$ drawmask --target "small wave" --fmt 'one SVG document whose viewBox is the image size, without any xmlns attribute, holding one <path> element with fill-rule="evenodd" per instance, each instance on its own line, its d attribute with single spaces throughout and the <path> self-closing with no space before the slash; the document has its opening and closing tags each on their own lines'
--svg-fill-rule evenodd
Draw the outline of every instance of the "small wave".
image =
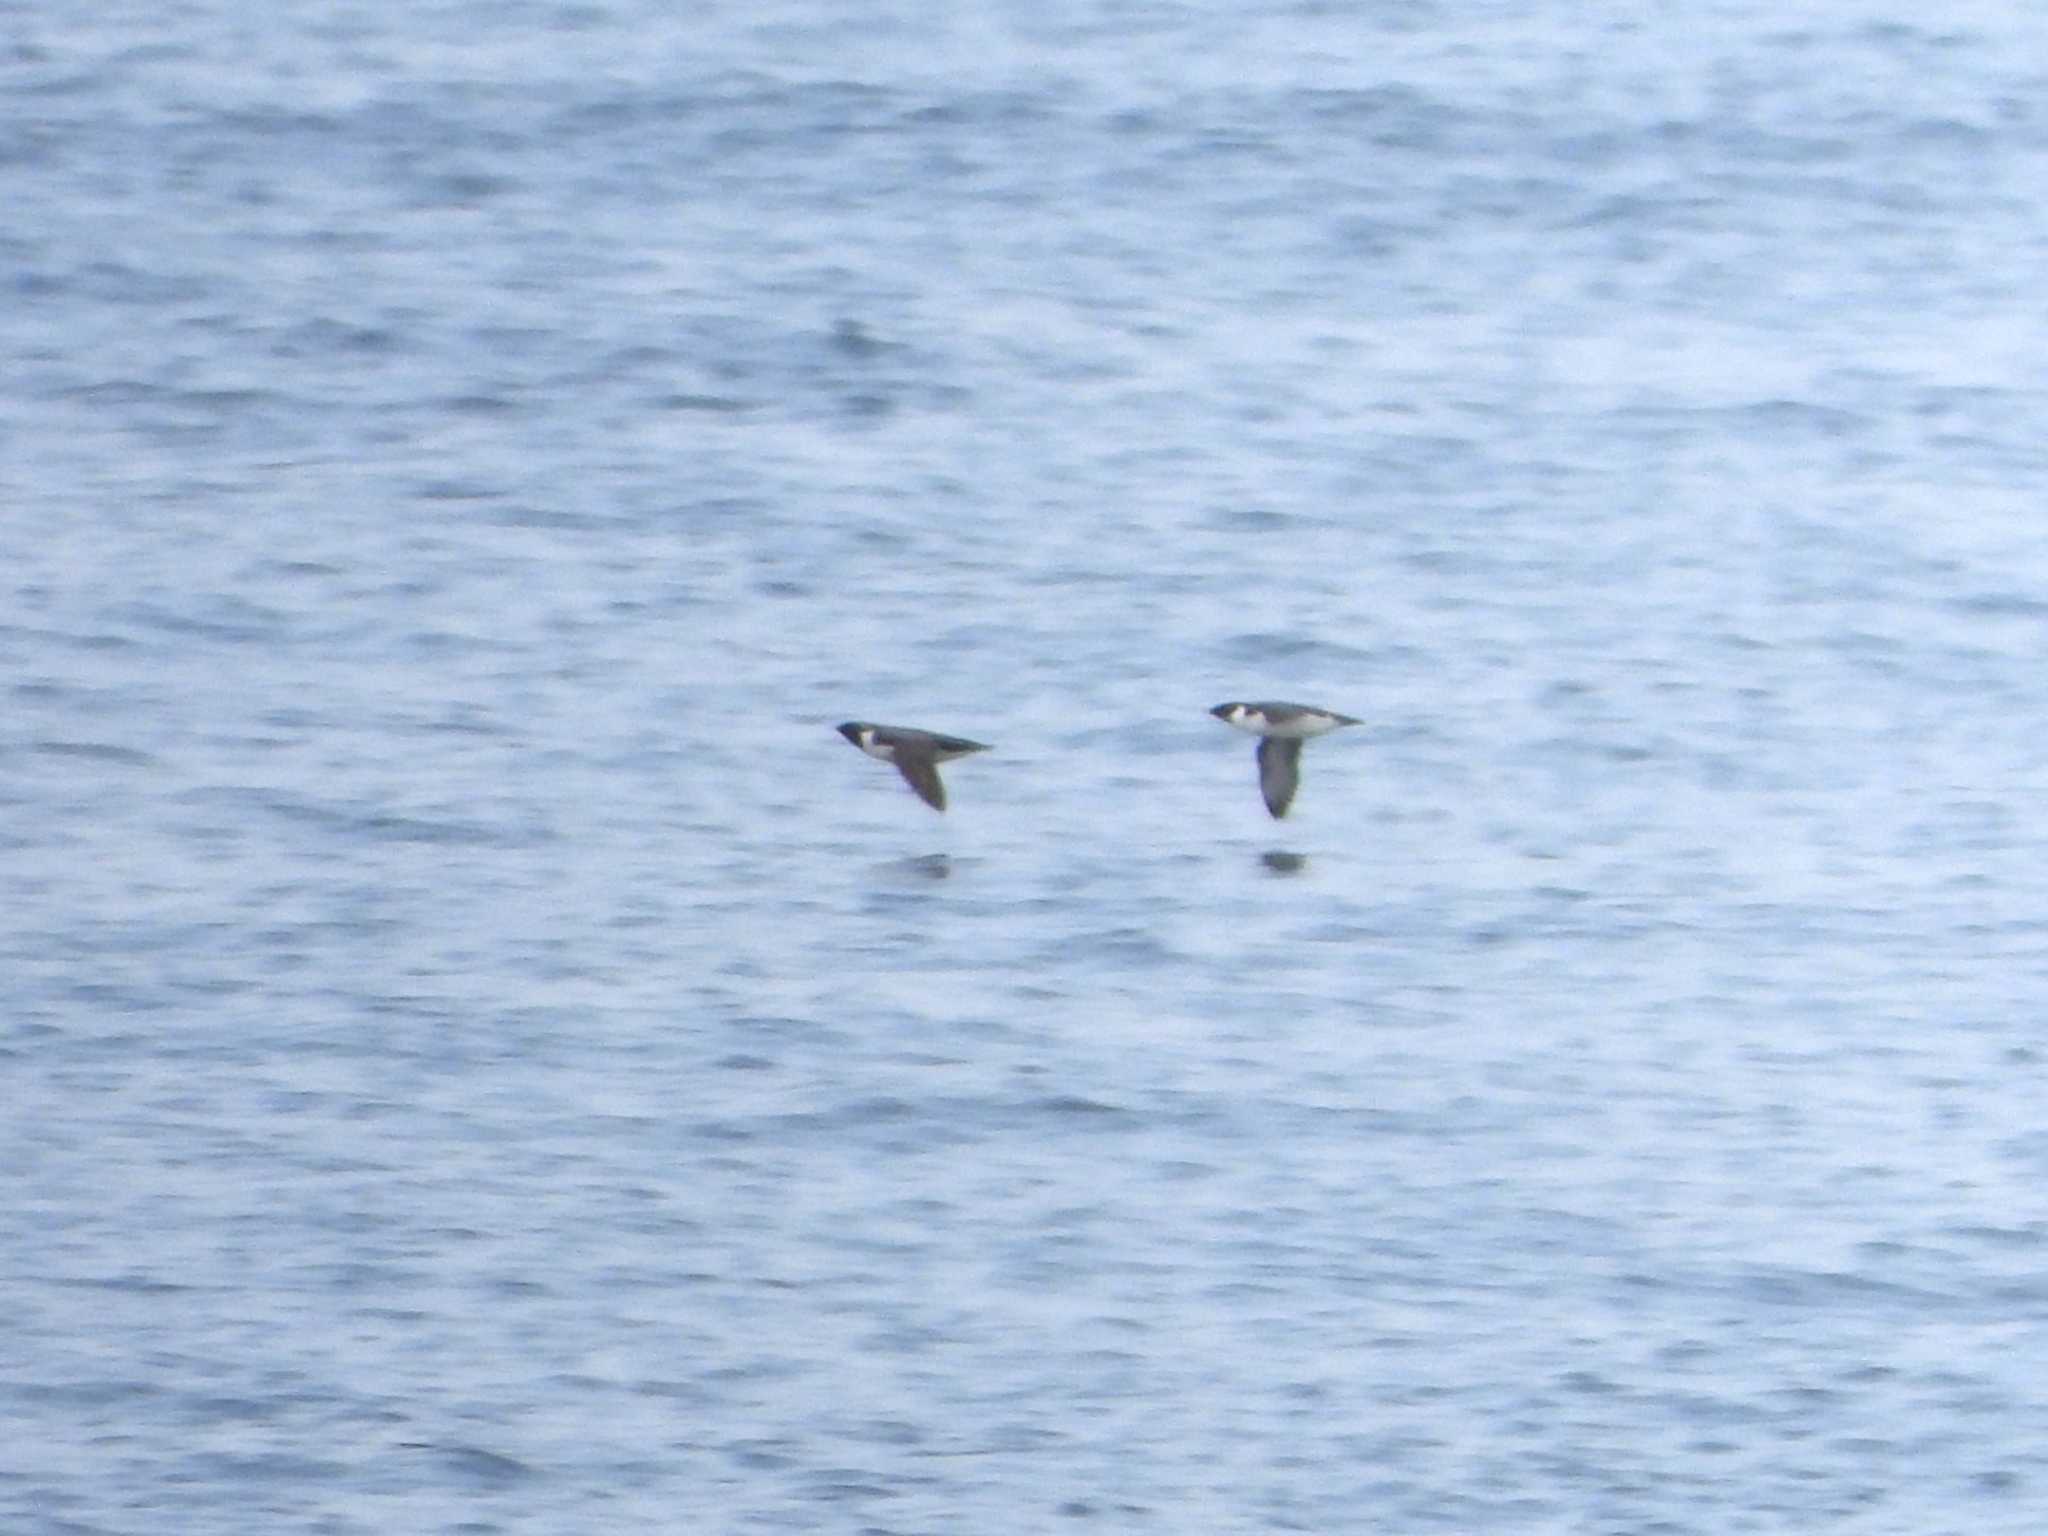
<svg viewBox="0 0 2048 1536">
<path fill-rule="evenodd" d="M 1094 1117 L 1098 1116 L 1119 1117 L 1129 1113 L 1124 1107 L 1076 1095 L 1060 1094 L 1029 1102 L 1023 1107 L 1032 1112 L 1065 1116 Z"/>
<path fill-rule="evenodd" d="M 699 393 L 671 393 L 654 397 L 647 402 L 653 410 L 733 415 L 760 409 L 762 403 L 734 396 Z"/>
<path fill-rule="evenodd" d="M 32 744 L 32 750 L 42 755 L 136 767 L 156 766 L 160 760 L 153 755 L 136 749 L 104 743 L 57 740 L 42 740 Z"/>
<path fill-rule="evenodd" d="M 516 1458 L 473 1445 L 423 1442 L 399 1442 L 399 1449 L 431 1452 L 450 1470 L 480 1482 L 501 1486 L 526 1480 L 536 1475 L 536 1468 Z"/>
<path fill-rule="evenodd" d="M 175 610 L 150 602 L 129 603 L 120 610 L 121 616 L 142 629 L 175 636 L 233 642 L 276 641 L 289 626 L 283 612 L 230 595 L 199 599 L 204 606 L 197 610 Z"/>
<path fill-rule="evenodd" d="M 528 846 L 533 833 L 463 818 L 447 818 L 338 806 L 277 791 L 235 786 L 214 786 L 190 791 L 178 797 L 183 803 L 237 807 L 313 828 L 389 843 L 470 846 Z"/>
<path fill-rule="evenodd" d="M 2008 591 L 1973 594 L 1953 601 L 1948 605 L 1952 611 L 1973 617 L 2012 619 L 2036 621 L 2048 615 L 2048 601 L 2025 593 Z"/>
<path fill-rule="evenodd" d="M 1247 662 L 1285 662 L 1296 663 L 1309 660 L 1355 663 L 1369 660 L 1372 654 L 1365 649 L 1298 635 L 1266 631 L 1252 631 L 1229 636 L 1223 644 L 1227 656 Z"/>
</svg>

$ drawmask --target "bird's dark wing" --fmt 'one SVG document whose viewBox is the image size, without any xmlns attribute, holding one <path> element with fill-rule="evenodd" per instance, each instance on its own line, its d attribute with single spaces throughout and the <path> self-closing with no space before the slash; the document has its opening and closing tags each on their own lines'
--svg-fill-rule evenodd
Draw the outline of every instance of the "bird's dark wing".
<svg viewBox="0 0 2048 1536">
<path fill-rule="evenodd" d="M 931 750 L 900 743 L 896 749 L 895 764 L 904 779 L 920 798 L 937 811 L 943 812 L 946 807 L 946 794 Z"/>
<path fill-rule="evenodd" d="M 1304 742 L 1298 738 L 1263 737 L 1256 750 L 1262 796 L 1270 814 L 1276 819 L 1284 817 L 1297 790 L 1299 779 L 1299 762 Z"/>
</svg>

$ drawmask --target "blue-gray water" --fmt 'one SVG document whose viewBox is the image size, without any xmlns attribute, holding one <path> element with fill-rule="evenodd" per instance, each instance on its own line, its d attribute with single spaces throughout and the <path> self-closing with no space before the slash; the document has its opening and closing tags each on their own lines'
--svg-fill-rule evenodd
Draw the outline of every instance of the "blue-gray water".
<svg viewBox="0 0 2048 1536">
<path fill-rule="evenodd" d="M 1695 6 L 1670 24 L 1606 3 L 909 5 L 226 5 L 14 7 L 0 93 L 0 1308 L 0 1528 L 11 1533 L 773 1532 L 2036 1533 L 2048 1522 L 2048 322 L 2048 25 L 2006 5 Z M 1309 747 L 1295 815 L 1265 818 L 1246 739 L 1204 713 L 1229 697 L 1304 697 L 1368 720 Z M 943 820 L 830 729 L 851 716 L 973 735 L 997 750 L 951 766 Z"/>
</svg>

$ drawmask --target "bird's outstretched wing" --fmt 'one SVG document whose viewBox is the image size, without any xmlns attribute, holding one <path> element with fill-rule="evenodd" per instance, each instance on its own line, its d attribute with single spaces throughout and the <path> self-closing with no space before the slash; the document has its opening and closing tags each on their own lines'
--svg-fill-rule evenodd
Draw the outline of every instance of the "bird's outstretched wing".
<svg viewBox="0 0 2048 1536">
<path fill-rule="evenodd" d="M 1262 796 L 1270 814 L 1276 819 L 1284 817 L 1297 790 L 1299 779 L 1299 765 L 1303 744 L 1301 738 L 1261 737 L 1256 750 Z"/>
<path fill-rule="evenodd" d="M 928 750 L 906 744 L 899 744 L 896 749 L 895 764 L 904 779 L 918 796 L 937 811 L 944 812 L 946 805 L 946 793 L 938 772 L 934 755 Z"/>
</svg>

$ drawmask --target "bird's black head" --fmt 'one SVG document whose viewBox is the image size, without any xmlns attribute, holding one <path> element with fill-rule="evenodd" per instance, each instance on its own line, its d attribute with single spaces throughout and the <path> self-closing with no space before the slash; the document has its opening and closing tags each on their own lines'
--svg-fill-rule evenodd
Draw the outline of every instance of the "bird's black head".
<svg viewBox="0 0 2048 1536">
<path fill-rule="evenodd" d="M 836 731 L 851 743 L 857 746 L 860 744 L 860 733 L 863 728 L 862 723 L 849 721 L 836 726 Z"/>
</svg>

